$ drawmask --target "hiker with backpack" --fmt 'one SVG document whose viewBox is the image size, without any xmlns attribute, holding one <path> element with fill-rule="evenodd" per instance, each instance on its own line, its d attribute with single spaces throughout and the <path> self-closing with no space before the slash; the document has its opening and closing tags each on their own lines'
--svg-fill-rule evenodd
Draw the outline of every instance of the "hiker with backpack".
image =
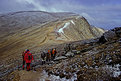
<svg viewBox="0 0 121 81">
<path fill-rule="evenodd" d="M 53 49 L 53 47 L 50 51 L 51 55 L 51 60 L 53 60 L 53 58 L 54 54 L 52 53 Z"/>
<path fill-rule="evenodd" d="M 55 47 L 54 49 L 53 47 L 52 52 L 52 60 L 54 60 L 57 52 Z"/>
<path fill-rule="evenodd" d="M 24 71 L 25 62 L 24 58 L 26 53 L 27 53 L 27 50 L 25 50 L 22 54 L 23 62 L 23 64 L 22 67 Z"/>
<path fill-rule="evenodd" d="M 24 57 L 24 59 L 26 63 L 27 67 L 27 71 L 30 71 L 30 65 L 33 59 L 33 56 L 27 48 L 27 51 Z"/>
<path fill-rule="evenodd" d="M 42 61 L 42 65 L 46 63 L 45 62 L 46 53 L 43 51 L 41 54 Z"/>
<path fill-rule="evenodd" d="M 46 61 L 50 61 L 51 59 L 51 49 L 49 49 L 47 54 L 46 57 Z"/>
</svg>

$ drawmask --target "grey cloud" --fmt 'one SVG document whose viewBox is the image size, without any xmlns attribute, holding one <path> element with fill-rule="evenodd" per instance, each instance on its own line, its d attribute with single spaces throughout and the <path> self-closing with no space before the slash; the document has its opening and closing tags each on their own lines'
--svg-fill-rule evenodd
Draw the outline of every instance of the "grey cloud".
<svg viewBox="0 0 121 81">
<path fill-rule="evenodd" d="M 99 0 L 94 0 L 96 1 L 94 5 L 90 4 L 92 2 L 90 1 L 89 1 L 90 3 L 88 3 L 84 4 L 79 1 L 81 0 L 10 0 L 12 1 L 8 0 L 1 0 L 0 7 L 0 11 L 1 13 L 6 12 L 20 11 L 25 10 L 23 11 L 33 10 L 37 10 L 53 12 L 72 12 L 82 15 L 88 20 L 90 24 L 102 27 L 108 29 L 108 27 L 119 26 L 121 26 L 120 24 L 121 20 L 120 21 L 121 17 L 121 4 L 115 4 L 114 6 L 114 4 L 110 2 L 110 4 L 108 3 L 103 4 L 101 3 L 100 5 Z M 87 0 L 85 1 L 82 0 L 82 2 L 87 2 Z M 105 0 L 101 1 L 104 2 L 108 2 Z"/>
</svg>

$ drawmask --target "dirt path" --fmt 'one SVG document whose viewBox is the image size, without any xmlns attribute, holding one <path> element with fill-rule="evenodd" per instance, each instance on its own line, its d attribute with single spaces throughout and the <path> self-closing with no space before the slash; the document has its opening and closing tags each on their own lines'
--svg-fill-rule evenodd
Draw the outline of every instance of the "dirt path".
<svg viewBox="0 0 121 81">
<path fill-rule="evenodd" d="M 31 71 L 33 70 L 29 71 L 23 70 L 19 71 L 15 71 L 14 74 L 14 78 L 11 80 L 16 81 L 54 81 L 59 80 L 66 81 L 61 79 L 61 78 L 58 77 L 60 76 L 51 75 L 49 76 L 47 72 L 43 70 L 38 69 L 40 70 L 38 71 Z"/>
<path fill-rule="evenodd" d="M 24 71 L 19 71 L 20 80 L 18 81 L 39 81 L 41 73 L 41 72 L 32 71 L 28 71 L 22 70 Z"/>
</svg>

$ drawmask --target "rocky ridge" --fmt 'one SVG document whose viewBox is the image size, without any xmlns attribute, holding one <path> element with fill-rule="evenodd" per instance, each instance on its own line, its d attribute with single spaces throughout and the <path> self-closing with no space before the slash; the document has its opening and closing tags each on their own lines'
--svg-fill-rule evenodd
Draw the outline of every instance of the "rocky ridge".
<svg viewBox="0 0 121 81">
<path fill-rule="evenodd" d="M 56 58 L 59 58 L 60 56 L 60 59 L 55 59 L 55 61 L 44 65 L 42 65 L 38 63 L 39 67 L 35 66 L 34 70 L 36 71 L 38 78 L 38 80 L 49 80 L 54 81 L 58 80 L 67 81 L 67 80 L 78 81 L 97 80 L 110 80 L 112 81 L 121 80 L 121 51 L 120 47 L 121 43 L 121 27 L 120 27 L 112 30 L 108 31 L 101 36 L 100 38 L 96 39 L 87 40 L 83 41 L 72 42 L 68 44 L 69 43 L 62 45 L 62 44 L 57 46 L 58 54 Z M 25 80 L 30 80 L 28 79 L 30 78 L 26 79 L 19 78 L 24 76 L 20 76 L 22 72 L 26 74 L 27 74 L 26 72 L 20 71 L 16 71 L 14 72 L 8 76 L 9 78 L 7 79 L 10 79 L 11 76 L 17 76 L 12 78 L 14 81 L 15 79 L 18 80 L 22 81 Z M 60 46 L 65 46 L 64 49 L 59 49 L 62 47 Z M 43 76 L 40 76 L 38 74 L 39 72 L 43 73 L 41 74 L 39 74 Z M 37 58 L 39 55 L 40 54 L 37 54 Z M 65 58 L 63 59 L 62 56 L 67 58 Z M 64 52 L 62 55 L 60 54 L 63 52 Z M 36 77 L 33 81 L 37 79 Z M 111 35 L 109 34 L 113 34 L 113 36 Z M 67 54 L 68 56 L 65 55 Z M 102 37 L 103 35 L 103 39 Z M 70 57 L 69 55 L 70 53 Z M 24 75 L 26 76 L 28 75 Z M 103 41 L 104 40 L 106 41 Z"/>
<path fill-rule="evenodd" d="M 58 45 L 63 43 L 75 41 L 88 39 L 97 37 L 101 35 L 106 31 L 97 27 L 95 31 L 94 29 L 90 27 L 90 25 L 85 18 L 76 14 L 72 13 L 53 13 L 37 11 L 36 12 L 32 11 L 27 12 L 25 11 L 21 11 L 23 12 L 18 12 L 6 14 L 1 15 L 0 18 L 0 51 L 1 55 L 0 60 L 0 65 L 4 64 L 5 65 L 7 66 L 10 63 L 17 61 L 17 59 L 21 59 L 21 52 L 26 49 L 30 49 L 31 50 L 33 54 L 40 53 L 40 50 L 45 49 L 48 47 L 50 47 L 53 45 Z"/>
<path fill-rule="evenodd" d="M 47 50 L 52 47 L 56 47 L 57 45 L 58 52 L 58 56 L 64 55 L 68 50 L 66 47 L 67 46 L 68 48 L 68 43 L 72 42 L 72 46 L 73 48 L 76 46 L 74 42 L 77 41 L 82 40 L 86 41 L 86 40 L 101 36 L 101 35 L 106 31 L 100 28 L 91 27 L 87 20 L 83 17 L 73 13 L 52 13 L 37 11 L 35 12 L 31 11 L 25 12 L 27 11 L 23 11 L 21 12 L 17 12 L 13 13 L 5 14 L 0 15 L 0 58 L 0 76 L 3 76 L 10 72 L 11 72 L 20 67 L 22 59 L 21 54 L 25 49 L 29 49 L 33 52 L 32 53 L 36 59 L 36 63 L 39 64 L 40 62 L 40 51 L 45 50 Z M 62 51 L 65 49 L 67 49 L 66 51 Z"/>
</svg>

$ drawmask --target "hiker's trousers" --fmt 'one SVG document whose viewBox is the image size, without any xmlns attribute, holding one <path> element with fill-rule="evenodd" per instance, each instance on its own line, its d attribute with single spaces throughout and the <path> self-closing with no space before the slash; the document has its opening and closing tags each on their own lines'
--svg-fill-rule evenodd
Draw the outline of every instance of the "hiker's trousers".
<svg viewBox="0 0 121 81">
<path fill-rule="evenodd" d="M 30 63 L 27 63 L 27 71 L 30 71 Z"/>
</svg>

